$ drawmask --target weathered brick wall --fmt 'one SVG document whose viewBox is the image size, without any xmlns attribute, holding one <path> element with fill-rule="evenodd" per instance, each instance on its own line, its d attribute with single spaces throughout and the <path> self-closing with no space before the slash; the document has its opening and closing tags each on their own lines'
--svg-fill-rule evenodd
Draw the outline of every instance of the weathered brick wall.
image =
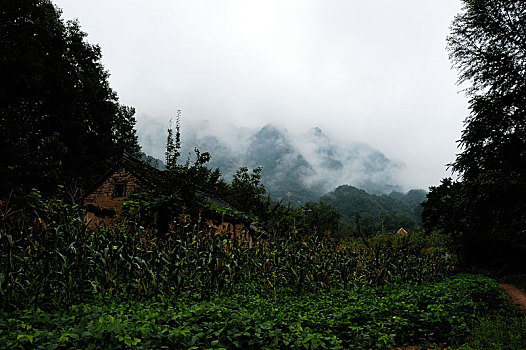
<svg viewBox="0 0 526 350">
<path fill-rule="evenodd" d="M 142 186 L 141 181 L 123 167 L 122 169 L 117 170 L 84 199 L 83 206 L 93 206 L 100 209 L 105 209 L 105 211 L 113 211 L 116 215 L 121 211 L 121 207 L 127 197 Z M 126 187 L 126 195 L 122 197 L 114 197 L 115 185 L 123 183 Z M 88 212 L 87 218 L 97 221 L 97 217 L 94 213 Z M 108 220 L 103 220 L 108 224 Z"/>
</svg>

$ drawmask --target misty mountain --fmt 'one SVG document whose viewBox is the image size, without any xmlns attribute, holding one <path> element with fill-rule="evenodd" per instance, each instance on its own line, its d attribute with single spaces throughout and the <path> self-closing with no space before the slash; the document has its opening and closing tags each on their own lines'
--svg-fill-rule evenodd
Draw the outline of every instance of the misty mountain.
<svg viewBox="0 0 526 350">
<path fill-rule="evenodd" d="M 149 165 L 157 169 L 161 170 L 165 170 L 166 166 L 163 161 L 152 156 L 148 155 L 141 151 L 140 156 L 140 160 Z"/>
<path fill-rule="evenodd" d="M 262 182 L 273 199 L 296 205 L 316 200 L 324 194 L 343 184 L 348 184 L 375 194 L 384 194 L 403 190 L 396 178 L 401 165 L 389 159 L 379 151 L 365 144 L 334 141 L 319 128 L 315 127 L 300 134 L 291 134 L 288 130 L 270 124 L 258 129 L 239 128 L 231 125 L 219 124 L 208 121 L 194 121 L 193 123 L 183 124 L 181 129 L 182 147 L 181 163 L 188 157 L 192 158 L 194 146 L 202 152 L 209 152 L 212 157 L 209 166 L 220 169 L 227 182 L 241 165 L 251 168 L 262 166 Z M 163 159 L 167 128 L 152 118 L 142 118 L 138 122 L 138 135 L 144 150 L 155 157 Z"/>
<path fill-rule="evenodd" d="M 212 152 L 210 166 L 219 168 L 228 180 L 239 166 L 262 167 L 262 180 L 272 198 L 296 204 L 312 201 L 339 185 L 347 183 L 378 194 L 402 190 L 395 182 L 392 175 L 399 165 L 391 161 L 381 153 L 366 145 L 356 144 L 344 147 L 332 142 L 319 128 L 313 128 L 299 137 L 294 138 L 284 129 L 269 124 L 250 134 L 242 148 L 235 148 L 216 137 L 209 135 L 198 136 L 193 140 L 186 141 L 190 144 L 196 144 L 200 150 Z"/>
</svg>

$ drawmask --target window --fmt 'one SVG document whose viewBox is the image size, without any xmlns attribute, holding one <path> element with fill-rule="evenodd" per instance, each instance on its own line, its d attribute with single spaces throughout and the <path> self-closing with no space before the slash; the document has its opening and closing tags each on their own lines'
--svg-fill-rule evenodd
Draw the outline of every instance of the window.
<svg viewBox="0 0 526 350">
<path fill-rule="evenodd" d="M 125 197 L 126 195 L 126 184 L 124 183 L 119 183 L 114 185 L 114 189 L 113 196 L 114 198 L 119 197 Z"/>
</svg>

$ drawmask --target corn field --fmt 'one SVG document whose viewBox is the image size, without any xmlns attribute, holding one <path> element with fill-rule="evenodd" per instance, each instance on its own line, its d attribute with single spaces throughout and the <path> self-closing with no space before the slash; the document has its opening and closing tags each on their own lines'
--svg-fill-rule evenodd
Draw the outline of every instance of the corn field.
<svg viewBox="0 0 526 350">
<path fill-rule="evenodd" d="M 176 224 L 167 235 L 160 237 L 132 222 L 122 222 L 118 227 L 90 229 L 80 208 L 55 199 L 44 201 L 36 194 L 32 204 L 23 209 L 13 210 L 3 203 L 0 220 L 0 308 L 7 310 L 34 304 L 43 309 L 68 306 L 88 298 L 126 298 L 137 299 L 191 293 L 205 299 L 217 295 L 233 293 L 242 288 L 255 288 L 278 296 L 281 290 L 286 289 L 295 293 L 316 292 L 337 288 L 350 288 L 358 286 L 421 282 L 441 278 L 450 273 L 454 267 L 454 258 L 442 247 L 429 246 L 430 239 L 422 239 L 418 234 L 406 236 L 387 235 L 357 242 L 343 242 L 327 237 L 301 235 L 292 231 L 277 239 L 256 241 L 250 249 L 247 242 L 240 242 L 220 234 L 211 235 L 198 229 L 198 224 Z"/>
</svg>

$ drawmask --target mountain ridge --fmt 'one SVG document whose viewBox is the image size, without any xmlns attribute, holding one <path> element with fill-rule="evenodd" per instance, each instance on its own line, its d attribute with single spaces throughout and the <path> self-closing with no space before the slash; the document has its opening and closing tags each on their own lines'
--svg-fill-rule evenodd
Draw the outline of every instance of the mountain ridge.
<svg viewBox="0 0 526 350">
<path fill-rule="evenodd" d="M 403 165 L 386 157 L 383 153 L 366 144 L 348 142 L 344 144 L 335 141 L 319 127 L 313 127 L 298 135 L 292 135 L 287 129 L 271 124 L 267 124 L 260 128 L 250 129 L 215 123 L 204 120 L 183 125 L 181 133 L 182 145 L 180 162 L 184 162 L 187 157 L 192 157 L 194 147 L 211 154 L 211 160 L 207 165 L 212 168 L 219 168 L 227 182 L 241 165 L 251 168 L 262 166 L 262 182 L 273 199 L 294 205 L 301 205 L 309 201 L 314 201 L 345 183 L 373 194 L 388 194 L 392 192 L 406 192 L 396 176 Z M 138 125 L 138 134 L 146 152 L 154 155 L 163 155 L 158 151 L 164 149 L 165 138 L 153 135 L 166 135 L 166 130 L 159 122 L 152 119 L 143 124 Z"/>
</svg>

